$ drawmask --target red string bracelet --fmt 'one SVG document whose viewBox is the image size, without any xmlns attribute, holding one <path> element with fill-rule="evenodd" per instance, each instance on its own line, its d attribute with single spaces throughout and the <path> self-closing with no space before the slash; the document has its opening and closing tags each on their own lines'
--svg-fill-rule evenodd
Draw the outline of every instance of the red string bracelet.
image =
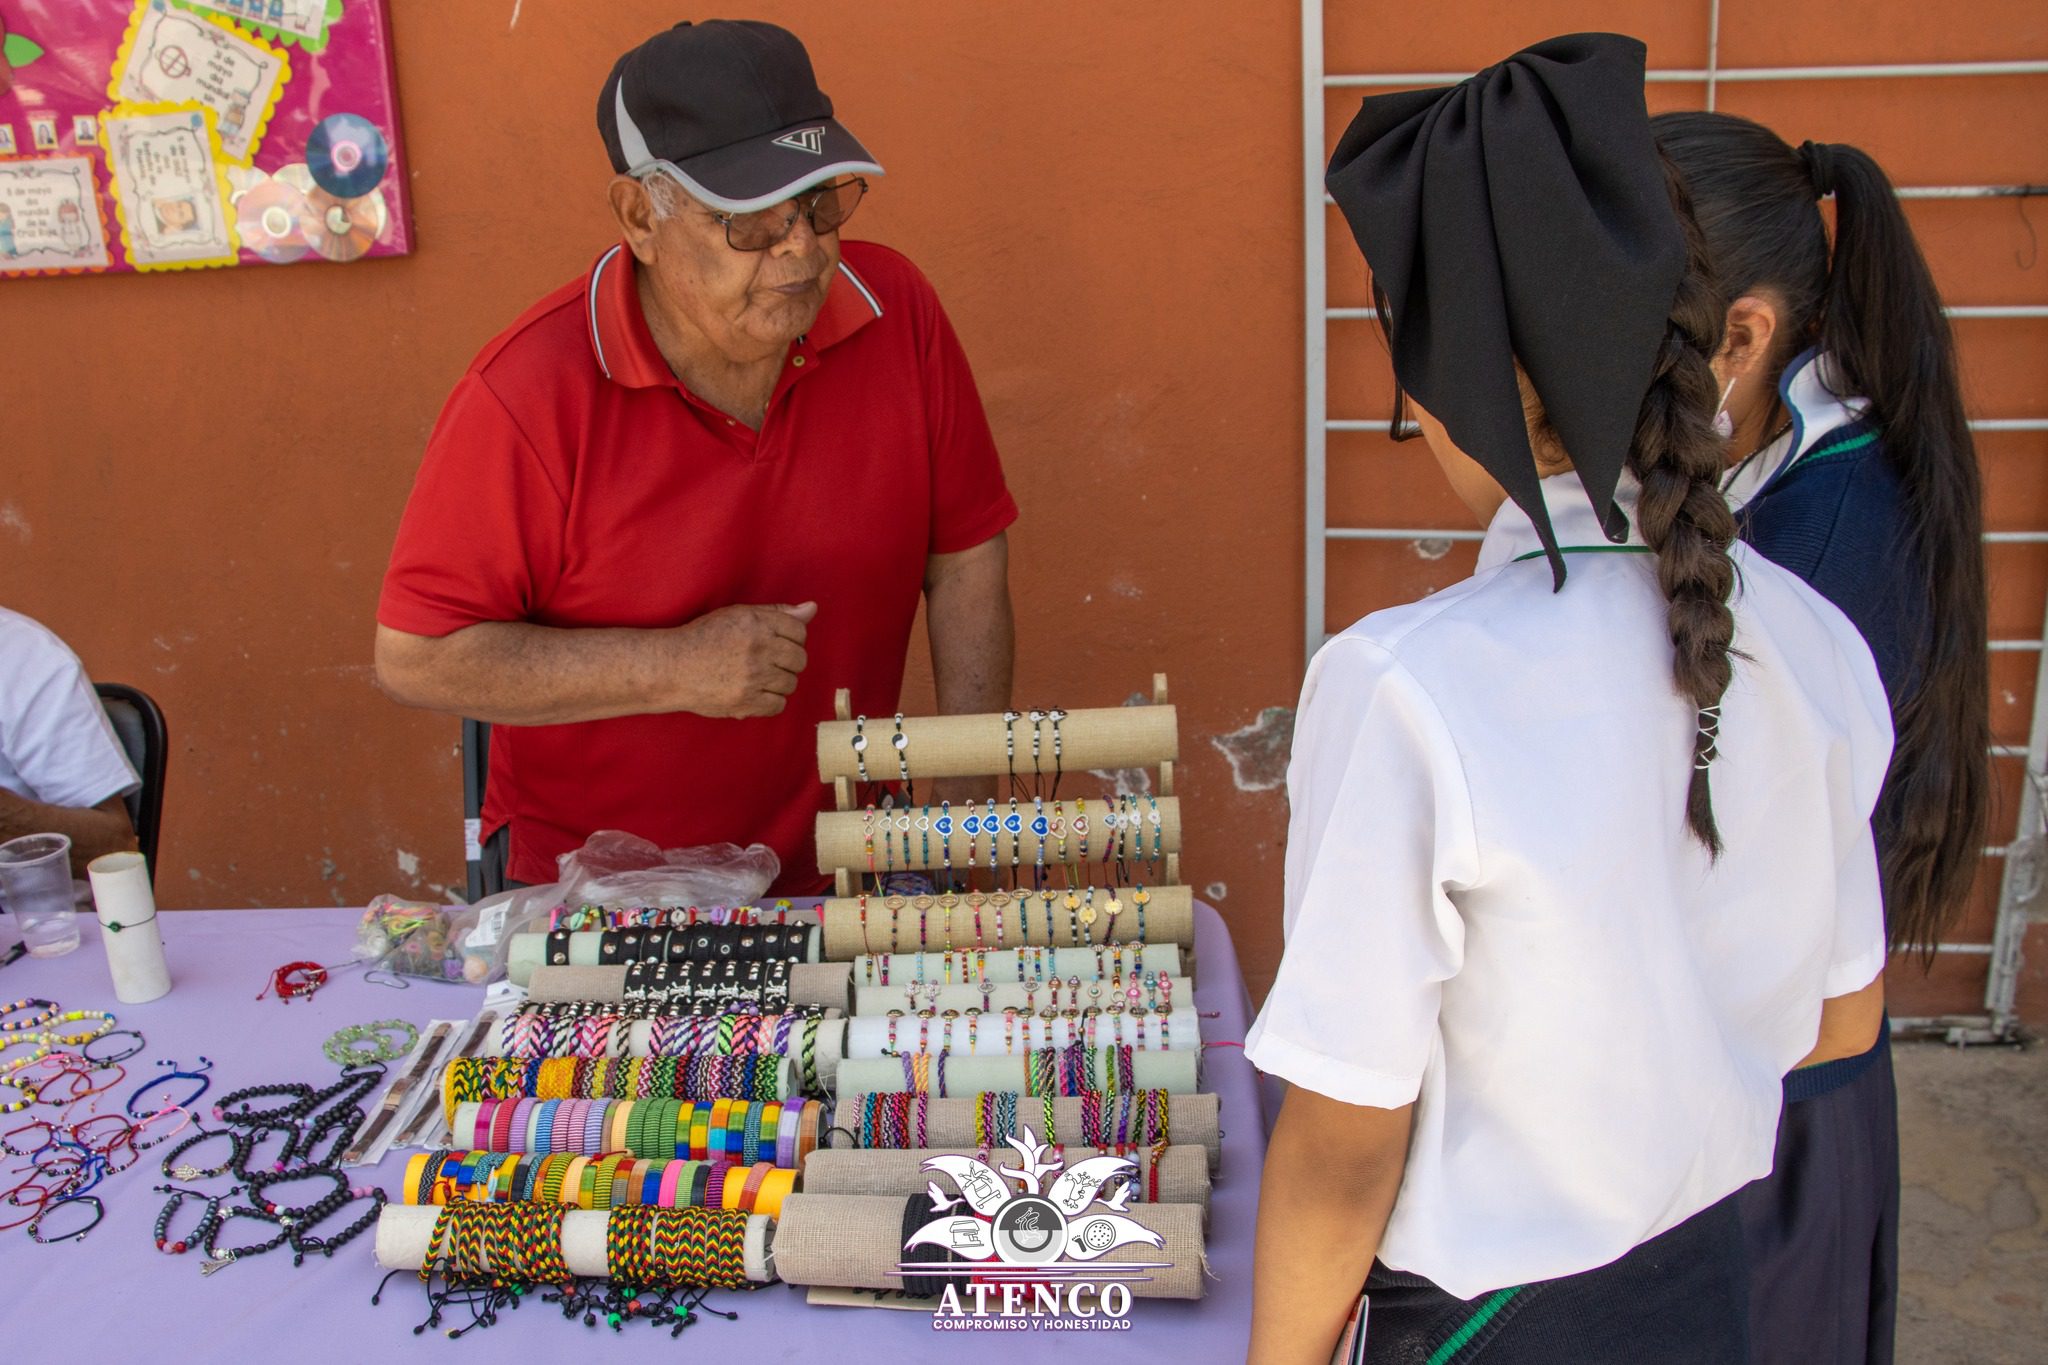
<svg viewBox="0 0 2048 1365">
<path fill-rule="evenodd" d="M 260 1000 L 273 991 L 284 1004 L 295 998 L 308 998 L 328 982 L 329 970 L 320 964 L 308 961 L 300 961 L 284 965 L 273 972 L 263 991 L 255 999 Z"/>
</svg>

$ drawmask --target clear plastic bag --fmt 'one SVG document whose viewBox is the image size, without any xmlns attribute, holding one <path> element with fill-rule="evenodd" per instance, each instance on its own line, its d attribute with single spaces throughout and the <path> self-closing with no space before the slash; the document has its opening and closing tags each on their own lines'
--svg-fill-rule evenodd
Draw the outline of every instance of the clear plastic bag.
<svg viewBox="0 0 2048 1365">
<path fill-rule="evenodd" d="M 478 983 L 503 979 L 511 940 L 515 933 L 546 931 L 549 913 L 558 906 L 606 905 L 723 907 L 756 904 L 781 871 L 778 857 L 768 846 L 721 844 L 664 850 L 645 838 L 621 831 L 603 830 L 593 833 L 582 847 L 558 858 L 559 882 L 509 891 L 476 903 L 477 926 L 465 948 L 464 978 Z"/>
<path fill-rule="evenodd" d="M 373 898 L 359 922 L 355 958 L 398 975 L 441 981 L 481 980 L 471 975 L 464 948 L 477 920 L 477 908 L 410 901 L 390 894 Z"/>
</svg>

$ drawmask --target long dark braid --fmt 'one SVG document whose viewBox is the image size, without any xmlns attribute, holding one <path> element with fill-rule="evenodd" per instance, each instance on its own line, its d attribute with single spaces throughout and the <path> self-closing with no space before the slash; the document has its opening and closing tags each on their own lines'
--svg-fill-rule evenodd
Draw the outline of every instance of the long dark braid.
<svg viewBox="0 0 2048 1365">
<path fill-rule="evenodd" d="M 1698 710 L 1686 815 L 1691 832 L 1716 856 L 1722 847 L 1713 812 L 1709 776 L 1719 731 L 1721 702 L 1731 680 L 1734 619 L 1728 603 L 1737 576 L 1729 551 L 1738 531 L 1718 483 L 1725 466 L 1725 442 L 1712 428 L 1719 392 L 1709 361 L 1720 345 L 1725 305 L 1714 289 L 1705 246 L 1679 176 L 1667 159 L 1665 176 L 1687 244 L 1687 268 L 1674 298 L 1654 377 L 1640 408 L 1627 465 L 1643 486 L 1636 513 L 1643 538 L 1655 553 L 1659 583 L 1665 597 L 1676 687 Z"/>
</svg>

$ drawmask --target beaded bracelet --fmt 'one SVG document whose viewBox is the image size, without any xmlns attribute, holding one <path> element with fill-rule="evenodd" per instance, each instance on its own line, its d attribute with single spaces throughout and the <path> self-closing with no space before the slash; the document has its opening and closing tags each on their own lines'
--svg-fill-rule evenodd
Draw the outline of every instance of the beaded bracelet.
<svg viewBox="0 0 2048 1365">
<path fill-rule="evenodd" d="M 30 997 L 0 1006 L 0 1035 L 36 1031 L 56 1018 L 58 1011 L 56 1002 L 39 998 Z M 15 1020 L 11 1017 L 21 1011 L 40 1010 L 32 1017 L 25 1020 Z"/>
<path fill-rule="evenodd" d="M 68 1046 L 78 1046 L 88 1044 L 110 1032 L 117 1022 L 114 1014 L 96 1010 L 77 1010 L 55 1015 L 37 1032 L 44 1042 Z M 78 1033 L 65 1033 L 58 1030 L 57 1025 L 87 1020 L 98 1020 L 97 1027 Z"/>
<path fill-rule="evenodd" d="M 406 1021 L 394 1019 L 349 1026 L 332 1035 L 323 1045 L 323 1051 L 330 1060 L 343 1067 L 395 1060 L 409 1054 L 418 1043 L 419 1033 L 416 1026 Z M 390 1030 L 403 1036 L 403 1043 L 382 1036 Z M 367 1043 L 368 1047 L 356 1047 L 360 1043 Z"/>
</svg>

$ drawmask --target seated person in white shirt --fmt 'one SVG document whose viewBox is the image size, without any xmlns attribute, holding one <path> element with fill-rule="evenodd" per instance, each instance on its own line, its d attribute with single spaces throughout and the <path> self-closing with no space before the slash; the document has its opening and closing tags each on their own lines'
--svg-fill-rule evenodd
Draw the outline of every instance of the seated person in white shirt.
<svg viewBox="0 0 2048 1365">
<path fill-rule="evenodd" d="M 1290 1082 L 1264 1165 L 1257 1239 L 1252 1359 L 1323 1365 L 1364 1290 L 1366 1360 L 1553 1365 L 1748 1361 L 1747 1254 L 1733 1194 L 1771 1168 L 1784 1075 L 1800 1064 L 1868 1050 L 1879 1024 L 1886 948 L 1870 814 L 1891 753 L 1889 708 L 1870 652 L 1846 617 L 1804 582 L 1743 546 L 1717 485 L 1725 452 L 1711 367 L 1725 312 L 1677 178 L 1654 149 L 1643 99 L 1644 46 L 1616 35 L 1581 35 L 1541 44 L 1455 87 L 1370 97 L 1339 144 L 1327 183 L 1370 262 L 1397 380 L 1452 488 L 1487 528 L 1474 577 L 1425 599 L 1366 617 L 1319 651 L 1305 681 L 1290 767 L 1284 959 L 1245 1048 L 1255 1065 Z"/>
<path fill-rule="evenodd" d="M 59 637 L 29 617 L 0 606 L 0 842 L 37 832 L 69 835 L 73 876 L 81 878 L 89 861 L 106 853 L 136 849 L 136 835 L 123 798 L 141 785 L 79 659 Z"/>
</svg>

